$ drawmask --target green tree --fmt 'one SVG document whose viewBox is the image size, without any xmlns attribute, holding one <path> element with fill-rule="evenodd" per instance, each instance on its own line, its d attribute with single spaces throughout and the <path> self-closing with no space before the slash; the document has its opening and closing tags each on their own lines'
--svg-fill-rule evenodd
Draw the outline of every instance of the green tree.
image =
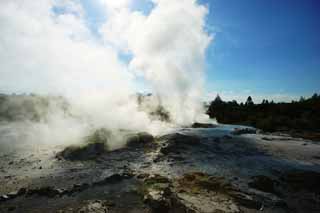
<svg viewBox="0 0 320 213">
<path fill-rule="evenodd" d="M 247 100 L 245 104 L 247 106 L 253 106 L 254 104 L 254 103 L 251 96 L 250 95 L 247 99 Z"/>
</svg>

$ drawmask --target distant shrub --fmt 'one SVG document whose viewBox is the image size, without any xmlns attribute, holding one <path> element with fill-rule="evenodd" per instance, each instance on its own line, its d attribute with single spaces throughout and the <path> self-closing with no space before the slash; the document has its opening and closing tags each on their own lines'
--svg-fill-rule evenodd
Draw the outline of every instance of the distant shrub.
<svg viewBox="0 0 320 213">
<path fill-rule="evenodd" d="M 238 104 L 235 102 L 224 102 L 220 97 L 211 102 L 208 108 L 207 114 L 212 118 L 216 118 L 218 122 L 223 123 L 238 124 L 251 125 L 266 131 L 299 130 L 320 131 L 320 95 L 315 94 L 310 98 L 301 98 L 299 102 L 283 103 L 275 103 L 272 101 L 265 100 L 260 104 L 254 104 L 252 98 L 249 96 L 245 104 Z"/>
</svg>

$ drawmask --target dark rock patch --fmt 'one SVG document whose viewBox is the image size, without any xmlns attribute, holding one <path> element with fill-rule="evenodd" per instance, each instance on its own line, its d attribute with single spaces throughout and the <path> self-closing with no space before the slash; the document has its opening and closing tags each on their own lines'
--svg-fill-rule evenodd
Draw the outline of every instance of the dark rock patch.
<svg viewBox="0 0 320 213">
<path fill-rule="evenodd" d="M 295 172 L 289 172 L 283 175 L 280 179 L 287 187 L 289 191 L 306 191 L 315 193 L 320 194 L 320 174 L 319 172 L 309 171 L 299 171 Z"/>
<path fill-rule="evenodd" d="M 280 183 L 276 180 L 274 180 L 266 176 L 265 176 L 259 175 L 261 176 L 255 176 L 253 177 L 253 181 L 247 184 L 252 188 L 254 188 L 259 190 L 265 192 L 276 194 L 278 194 L 278 192 L 276 188 L 280 186 L 279 185 Z"/>
<path fill-rule="evenodd" d="M 275 139 L 273 138 L 267 137 L 263 137 L 260 139 L 267 141 L 273 141 Z"/>
<path fill-rule="evenodd" d="M 235 135 L 250 134 L 256 134 L 257 132 L 257 130 L 253 128 L 235 128 L 233 132 L 231 133 Z"/>
<path fill-rule="evenodd" d="M 4 195 L 0 196 L 0 203 L 3 202 L 13 199 L 14 199 L 19 196 L 25 195 L 27 192 L 28 191 L 24 188 L 19 189 L 18 191 L 14 191 Z"/>
<path fill-rule="evenodd" d="M 218 127 L 218 125 L 209 123 L 199 123 L 195 122 L 197 123 L 193 123 L 191 127 L 194 128 L 214 128 Z"/>
<path fill-rule="evenodd" d="M 93 186 L 96 186 L 110 184 L 114 184 L 133 177 L 133 174 L 129 173 L 123 173 L 121 174 L 115 174 L 108 177 L 101 181 L 100 181 L 93 183 Z"/>
<path fill-rule="evenodd" d="M 166 212 L 170 213 L 181 212 L 181 213 L 186 212 L 190 212 L 188 213 L 194 212 L 193 210 L 184 205 L 174 192 L 172 189 L 172 181 L 167 178 L 160 175 L 150 175 L 144 179 L 144 185 L 142 191 L 144 202 L 146 204 L 151 208 L 153 213 L 161 213 Z"/>
<path fill-rule="evenodd" d="M 241 212 L 240 208 L 251 209 L 255 211 L 262 210 L 266 207 L 267 208 L 279 207 L 280 208 L 286 208 L 286 204 L 280 199 L 273 199 L 266 197 L 257 197 L 242 191 L 242 190 L 233 185 L 228 182 L 225 178 L 213 176 L 203 173 L 196 172 L 184 175 L 183 177 L 177 180 L 176 191 L 183 197 L 185 197 L 191 200 L 194 199 L 195 201 L 198 196 L 200 208 L 201 208 L 201 203 L 202 201 L 205 207 L 206 202 L 212 202 L 211 206 L 217 210 L 213 212 Z"/>
<path fill-rule="evenodd" d="M 129 135 L 127 139 L 127 146 L 130 147 L 136 147 L 150 145 L 153 141 L 154 143 L 154 138 L 151 134 L 144 132 L 140 132 L 142 133 L 133 134 Z"/>
<path fill-rule="evenodd" d="M 110 184 L 115 184 L 120 182 L 126 179 L 132 178 L 134 175 L 130 173 L 123 173 L 119 174 L 114 174 L 100 181 L 94 182 L 91 184 L 87 183 L 75 184 L 69 189 L 62 189 L 56 188 L 52 186 L 48 186 L 32 189 L 21 188 L 21 189 L 15 192 L 13 192 L 0 196 L 0 203 L 8 201 L 16 198 L 20 196 L 25 196 L 29 197 L 34 196 L 38 196 L 50 198 L 61 197 L 65 195 L 70 196 L 76 194 L 74 193 L 79 193 L 93 187 L 102 186 Z"/>
<path fill-rule="evenodd" d="M 81 160 L 92 160 L 103 154 L 107 152 L 106 145 L 103 143 L 90 143 L 85 145 L 79 146 L 71 146 L 66 148 L 61 152 L 57 154 L 57 158 L 62 159 L 62 158 L 68 160 L 74 161 Z"/>
<path fill-rule="evenodd" d="M 182 190 L 186 189 L 189 191 L 194 192 L 192 193 L 197 193 L 203 189 L 209 191 L 221 192 L 226 193 L 229 191 L 233 190 L 233 188 L 231 184 L 227 182 L 224 178 L 220 177 L 211 176 L 204 173 L 196 172 L 192 173 L 186 174 L 181 178 L 177 180 L 178 185 L 181 191 Z"/>
<path fill-rule="evenodd" d="M 0 202 L 2 202 L 6 201 L 10 199 L 8 195 L 1 195 L 0 198 Z"/>
<path fill-rule="evenodd" d="M 45 187 L 34 189 L 29 189 L 26 193 L 27 196 L 31 196 L 35 195 L 49 197 L 49 198 L 53 198 L 53 197 L 62 195 L 64 192 L 64 191 L 57 189 L 53 188 L 55 187 L 48 186 L 46 187 Z"/>
<path fill-rule="evenodd" d="M 96 130 L 93 134 L 86 137 L 81 145 L 77 146 L 71 146 L 67 147 L 62 151 L 57 154 L 57 158 L 60 159 L 64 159 L 73 161 L 82 160 L 92 160 L 105 153 L 109 150 L 107 143 L 109 138 L 110 138 L 111 132 L 103 128 Z"/>
<path fill-rule="evenodd" d="M 195 136 L 186 135 L 179 133 L 174 133 L 176 134 L 172 134 L 164 136 L 158 139 L 161 140 L 166 141 L 166 144 L 164 144 L 160 151 L 163 154 L 175 153 L 179 154 L 179 152 L 188 146 L 197 146 L 201 145 L 201 142 L 199 137 Z"/>
</svg>

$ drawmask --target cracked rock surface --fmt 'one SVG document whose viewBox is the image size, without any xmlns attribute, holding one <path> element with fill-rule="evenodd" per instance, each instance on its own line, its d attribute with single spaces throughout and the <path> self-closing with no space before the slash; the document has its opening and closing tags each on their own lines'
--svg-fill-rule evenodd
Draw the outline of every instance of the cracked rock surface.
<svg viewBox="0 0 320 213">
<path fill-rule="evenodd" d="M 136 134 L 127 141 L 128 147 L 110 151 L 99 145 L 91 145 L 83 148 L 74 154 L 71 149 L 59 146 L 24 147 L 8 150 L 0 147 L 0 212 L 62 212 L 140 212 L 202 212 L 206 213 L 257 212 L 320 212 L 320 143 L 291 137 L 260 133 L 248 127 L 224 125 L 214 126 L 197 124 L 194 128 L 185 128 L 176 130 L 164 135 L 154 137 L 146 133 Z M 60 156 L 65 150 L 71 158 Z M 85 156 L 88 151 L 91 157 Z"/>
</svg>

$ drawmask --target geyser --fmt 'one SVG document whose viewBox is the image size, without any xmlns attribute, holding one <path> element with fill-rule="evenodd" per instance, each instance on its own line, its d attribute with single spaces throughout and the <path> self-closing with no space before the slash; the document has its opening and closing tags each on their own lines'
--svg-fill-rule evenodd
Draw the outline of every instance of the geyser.
<svg viewBox="0 0 320 213">
<path fill-rule="evenodd" d="M 206 119 L 201 100 L 203 89 L 203 69 L 205 57 L 205 51 L 212 38 L 205 31 L 205 17 L 208 11 L 206 7 L 200 4 L 195 0 L 152 0 L 153 8 L 147 13 L 133 9 L 136 1 L 132 0 L 119 1 L 115 0 L 96 0 L 91 4 L 97 4 L 102 8 L 105 18 L 104 23 L 96 25 L 98 29 L 93 29 L 89 23 L 88 11 L 83 6 L 80 1 L 46 0 L 39 2 L 15 0 L 5 0 L 0 2 L 0 27 L 1 31 L 0 50 L 1 77 L 0 82 L 1 91 L 8 93 L 15 92 L 31 92 L 39 94 L 51 94 L 64 96 L 70 104 L 72 119 L 61 116 L 54 116 L 55 112 L 51 110 L 53 123 L 41 123 L 45 125 L 49 125 L 53 135 L 68 135 L 65 131 L 53 133 L 62 129 L 51 126 L 66 126 L 61 123 L 67 124 L 72 131 L 79 130 L 79 134 L 74 134 L 82 137 L 91 129 L 105 128 L 111 130 L 125 129 L 149 132 L 153 134 L 157 134 L 171 127 L 183 125 L 189 125 L 195 121 Z M 133 96 L 136 92 L 137 78 L 144 78 L 144 83 L 151 87 L 157 107 L 163 107 L 170 116 L 170 122 L 150 118 L 148 112 L 142 110 Z M 125 54 L 130 55 L 129 59 L 123 60 Z M 82 122 L 74 122 L 75 117 Z"/>
</svg>

